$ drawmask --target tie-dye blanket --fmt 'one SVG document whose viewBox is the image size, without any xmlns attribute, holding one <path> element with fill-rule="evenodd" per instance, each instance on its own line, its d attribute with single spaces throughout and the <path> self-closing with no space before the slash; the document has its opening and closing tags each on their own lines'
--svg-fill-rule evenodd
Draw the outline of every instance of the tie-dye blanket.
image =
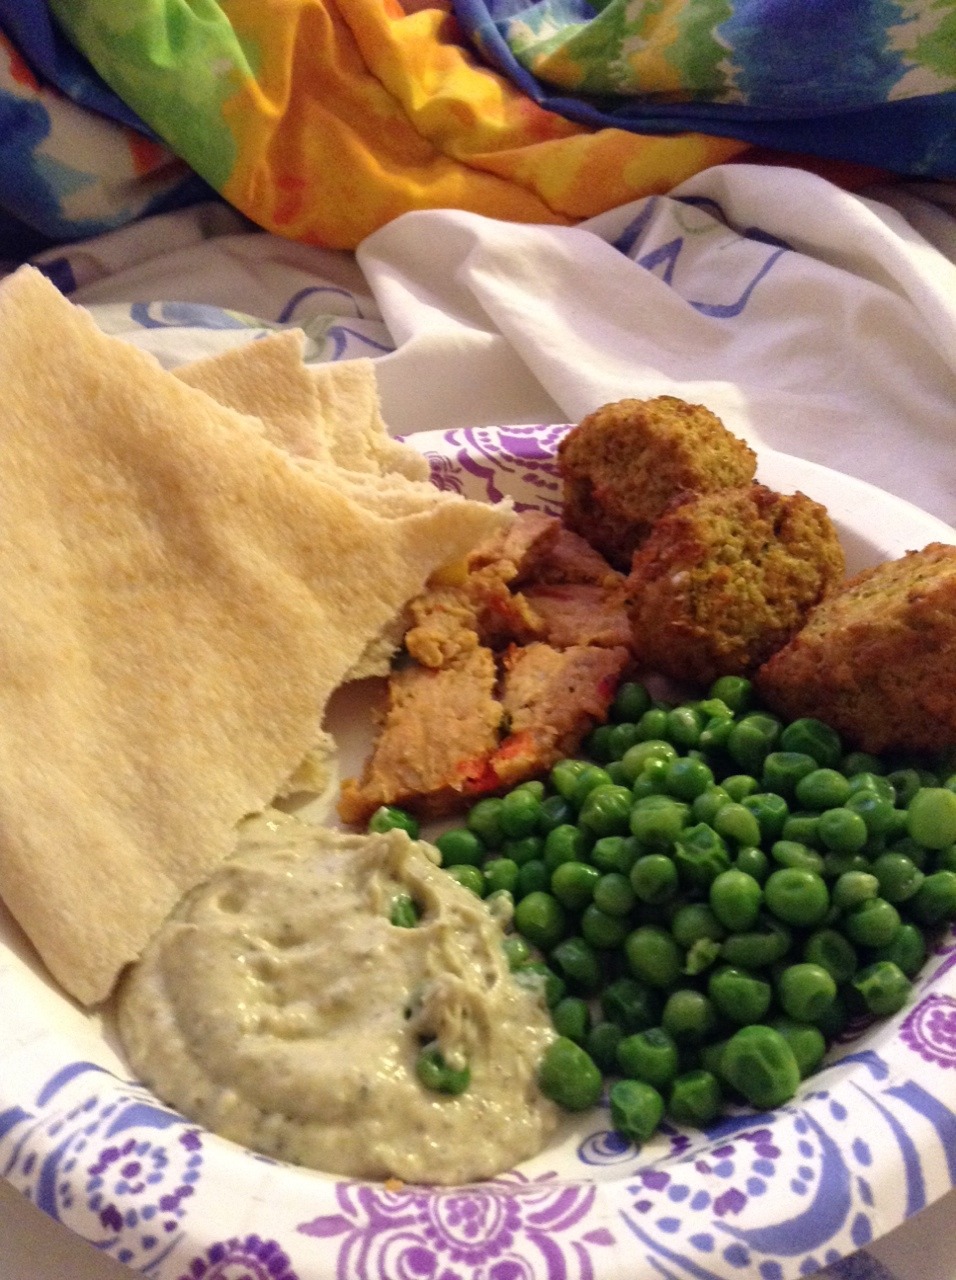
<svg viewBox="0 0 956 1280">
<path fill-rule="evenodd" d="M 541 105 L 585 123 L 645 131 L 694 129 L 772 147 L 882 166 L 902 174 L 939 177 L 956 175 L 956 0 L 645 0 L 452 0 L 460 21 L 484 55 Z"/>
<path fill-rule="evenodd" d="M 948 174 L 955 166 L 956 0 L 436 0 L 304 0 L 0 0 L 0 257 L 9 259 L 49 241 L 81 238 L 214 191 L 262 227 L 305 242 L 351 249 L 376 228 L 409 210 L 449 206 L 514 221 L 568 224 L 673 186 L 716 163 L 755 156 L 751 144 L 879 164 L 907 173 Z"/>
</svg>

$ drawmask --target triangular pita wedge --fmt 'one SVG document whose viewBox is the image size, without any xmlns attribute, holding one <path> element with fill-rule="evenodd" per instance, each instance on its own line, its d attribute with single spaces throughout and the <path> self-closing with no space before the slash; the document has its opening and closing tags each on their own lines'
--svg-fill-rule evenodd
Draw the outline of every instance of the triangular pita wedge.
<svg viewBox="0 0 956 1280">
<path fill-rule="evenodd" d="M 199 882 L 231 850 L 238 820 L 264 807 L 317 740 L 328 696 L 436 567 L 460 556 L 510 518 L 509 512 L 436 492 L 432 508 L 392 520 L 355 501 L 333 483 L 334 469 L 302 466 L 266 439 L 260 419 L 240 415 L 169 374 L 149 355 L 104 334 L 35 270 L 23 267 L 0 285 L 0 582 L 0 894 L 62 985 L 85 1004 L 100 1001 L 184 891 Z"/>
</svg>

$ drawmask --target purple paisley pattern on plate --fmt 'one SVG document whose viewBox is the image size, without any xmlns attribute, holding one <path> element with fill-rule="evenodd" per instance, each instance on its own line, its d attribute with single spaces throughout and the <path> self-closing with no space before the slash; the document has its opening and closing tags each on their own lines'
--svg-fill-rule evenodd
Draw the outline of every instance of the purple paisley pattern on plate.
<svg viewBox="0 0 956 1280">
<path fill-rule="evenodd" d="M 42 982 L 0 953 L 0 1174 L 48 1215 L 149 1280 L 735 1280 L 803 1280 L 859 1250 L 956 1184 L 956 941 L 951 931 L 935 950 L 915 985 L 912 1006 L 874 1029 L 855 1024 L 835 1048 L 833 1059 L 788 1105 L 766 1115 L 734 1110 L 705 1132 L 666 1127 L 642 1148 L 609 1131 L 606 1109 L 584 1115 L 543 1155 L 493 1182 L 462 1188 L 397 1187 L 338 1180 L 249 1154 L 195 1128 L 143 1090 L 103 1067 L 89 1029 L 74 1042 L 69 1018 L 52 1026 L 16 1011 L 52 1007 Z M 422 433 L 410 439 L 428 460 L 436 487 L 470 497 L 560 512 L 561 487 L 553 457 L 567 426 L 524 426 Z"/>
<path fill-rule="evenodd" d="M 264 1240 L 252 1233 L 241 1239 L 235 1237 L 211 1246 L 203 1257 L 193 1259 L 188 1268 L 177 1280 L 299 1280 L 286 1255 L 275 1240 Z"/>
<path fill-rule="evenodd" d="M 956 999 L 943 995 L 930 995 L 923 999 L 906 1018 L 900 1029 L 900 1036 L 924 1061 L 933 1063 L 944 1068 L 956 1068 Z"/>
<path fill-rule="evenodd" d="M 616 1243 L 609 1229 L 586 1222 L 596 1198 L 596 1188 L 585 1183 L 571 1184 L 547 1178 L 533 1183 L 515 1173 L 511 1178 L 469 1187 L 433 1190 L 409 1187 L 395 1190 L 358 1183 L 341 1183 L 337 1190 L 338 1212 L 303 1223 L 297 1229 L 306 1236 L 338 1241 L 335 1280 L 530 1280 L 543 1275 L 550 1280 L 590 1280 L 594 1273 L 590 1251 Z"/>
</svg>

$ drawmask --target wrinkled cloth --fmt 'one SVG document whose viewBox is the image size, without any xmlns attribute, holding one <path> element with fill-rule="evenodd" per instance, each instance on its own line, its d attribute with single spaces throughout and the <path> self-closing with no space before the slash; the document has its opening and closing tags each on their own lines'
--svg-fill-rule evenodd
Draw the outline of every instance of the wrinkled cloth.
<svg viewBox="0 0 956 1280">
<path fill-rule="evenodd" d="M 166 148 L 110 90 L 53 27 L 44 6 L 17 0 L 0 0 L 0 259 L 18 261 L 48 244 L 94 236 L 142 217 L 209 198 L 211 191 L 185 163 Z"/>
<path fill-rule="evenodd" d="M 760 145 L 886 167 L 898 173 L 936 177 L 956 175 L 956 0 L 813 0 L 809 3 L 770 3 L 766 0 L 684 0 L 636 4 L 629 0 L 452 0 L 456 14 L 482 54 L 542 106 L 580 122 L 650 132 L 695 129 Z"/>
</svg>

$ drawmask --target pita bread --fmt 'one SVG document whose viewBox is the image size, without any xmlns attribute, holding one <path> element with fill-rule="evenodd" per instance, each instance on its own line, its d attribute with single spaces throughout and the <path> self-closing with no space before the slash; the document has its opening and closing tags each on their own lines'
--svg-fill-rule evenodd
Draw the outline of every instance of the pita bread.
<svg viewBox="0 0 956 1280">
<path fill-rule="evenodd" d="M 511 518 L 509 512 L 435 491 L 431 508 L 396 517 L 380 514 L 340 489 L 334 466 L 304 466 L 268 439 L 261 419 L 237 413 L 165 371 L 151 356 L 103 333 L 33 268 L 22 268 L 0 284 L 0 399 L 0 580 L 4 593 L 0 643 L 0 894 L 63 987 L 87 1005 L 100 1001 L 182 894 L 204 878 L 233 847 L 236 823 L 265 806 L 319 738 L 323 711 L 330 694 L 436 567 L 460 556 Z"/>
</svg>

